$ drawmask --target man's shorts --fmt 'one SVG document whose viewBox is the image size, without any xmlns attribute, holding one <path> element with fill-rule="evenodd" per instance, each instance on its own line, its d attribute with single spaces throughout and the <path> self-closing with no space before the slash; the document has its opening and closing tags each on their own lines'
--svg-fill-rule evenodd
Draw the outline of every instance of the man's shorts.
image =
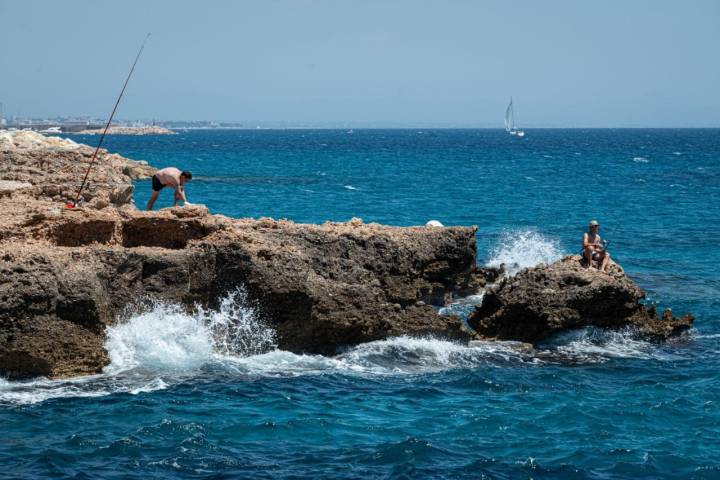
<svg viewBox="0 0 720 480">
<path fill-rule="evenodd" d="M 152 187 L 153 191 L 158 191 L 162 190 L 165 186 L 160 181 L 155 174 L 154 176 L 153 174 L 152 181 Z"/>
<path fill-rule="evenodd" d="M 593 251 L 591 255 L 592 260 L 598 260 L 600 257 L 600 252 L 596 251 Z M 584 251 L 581 251 L 580 254 L 581 257 L 585 258 L 585 254 Z"/>
</svg>

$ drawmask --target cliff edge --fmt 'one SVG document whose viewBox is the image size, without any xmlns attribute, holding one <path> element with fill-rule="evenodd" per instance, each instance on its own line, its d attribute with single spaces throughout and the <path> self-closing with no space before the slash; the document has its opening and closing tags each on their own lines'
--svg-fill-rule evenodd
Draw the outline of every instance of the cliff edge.
<svg viewBox="0 0 720 480">
<path fill-rule="evenodd" d="M 106 326 L 122 320 L 126 307 L 154 300 L 178 303 L 191 309 L 196 305 L 216 307 L 221 297 L 241 286 L 276 333 L 278 347 L 289 351 L 332 354 L 340 347 L 402 334 L 434 333 L 449 336 L 466 336 L 457 317 L 438 315 L 433 305 L 442 305 L 455 296 L 477 290 L 480 281 L 475 271 L 475 228 L 388 227 L 359 221 L 306 225 L 268 219 L 236 219 L 209 214 L 204 207 L 193 206 L 148 213 L 138 211 L 132 203 L 133 179 L 151 176 L 152 170 L 145 164 L 103 152 L 91 174 L 79 208 L 64 209 L 65 201 L 72 199 L 93 152 L 89 147 L 28 132 L 0 132 L 0 208 L 4 213 L 0 222 L 0 375 L 12 378 L 37 376 L 64 377 L 97 373 L 109 362 L 103 346 Z"/>
</svg>

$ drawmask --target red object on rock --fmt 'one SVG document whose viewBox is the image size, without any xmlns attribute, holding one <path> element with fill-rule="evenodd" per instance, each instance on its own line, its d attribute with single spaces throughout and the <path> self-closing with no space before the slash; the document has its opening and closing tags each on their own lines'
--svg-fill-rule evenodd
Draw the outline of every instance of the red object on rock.
<svg viewBox="0 0 720 480">
<path fill-rule="evenodd" d="M 71 209 L 73 209 L 75 206 L 74 202 L 67 202 L 66 204 L 66 208 Z"/>
</svg>

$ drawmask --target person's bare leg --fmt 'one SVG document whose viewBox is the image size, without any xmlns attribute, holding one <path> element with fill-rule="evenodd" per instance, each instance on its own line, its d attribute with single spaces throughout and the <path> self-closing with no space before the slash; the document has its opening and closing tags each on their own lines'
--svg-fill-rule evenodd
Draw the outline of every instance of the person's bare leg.
<svg viewBox="0 0 720 480">
<path fill-rule="evenodd" d="M 592 251 L 590 248 L 586 248 L 583 253 L 585 259 L 588 265 L 584 268 L 591 268 L 592 266 Z"/>
<path fill-rule="evenodd" d="M 151 211 L 153 208 L 155 202 L 160 192 L 153 190 L 150 198 L 147 203 L 146 210 Z"/>
<path fill-rule="evenodd" d="M 603 252 L 603 256 L 602 261 L 600 268 L 601 271 L 605 272 L 607 271 L 607 267 L 609 263 L 610 258 L 610 254 L 606 252 Z"/>
</svg>

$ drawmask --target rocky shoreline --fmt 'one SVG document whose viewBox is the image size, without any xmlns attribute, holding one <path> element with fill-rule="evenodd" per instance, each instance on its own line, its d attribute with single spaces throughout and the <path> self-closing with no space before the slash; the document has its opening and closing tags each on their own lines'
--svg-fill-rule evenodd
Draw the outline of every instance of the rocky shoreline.
<svg viewBox="0 0 720 480">
<path fill-rule="evenodd" d="M 150 166 L 103 151 L 78 208 L 64 209 L 65 201 L 72 198 L 92 152 L 92 148 L 27 132 L 0 132 L 0 253 L 0 375 L 10 378 L 42 376 L 57 378 L 98 373 L 109 363 L 103 346 L 106 327 L 122 320 L 127 307 L 155 299 L 179 304 L 190 310 L 198 306 L 216 308 L 223 297 L 241 286 L 267 323 L 276 331 L 277 347 L 299 353 L 333 354 L 342 347 L 403 334 L 430 334 L 459 339 L 485 338 L 535 341 L 560 330 L 588 324 L 615 327 L 634 324 L 661 339 L 691 325 L 692 318 L 676 319 L 670 314 L 659 316 L 639 303 L 644 295 L 619 269 L 610 275 L 584 270 L 575 272 L 568 262 L 527 270 L 494 283 L 468 322 L 477 332 L 470 332 L 459 317 L 439 314 L 437 308 L 458 298 L 482 291 L 499 272 L 476 267 L 476 227 L 392 227 L 353 221 L 312 226 L 274 219 L 233 219 L 220 215 L 210 215 L 204 207 L 193 206 L 148 213 L 137 210 L 132 202 L 133 180 L 152 175 Z"/>
</svg>

